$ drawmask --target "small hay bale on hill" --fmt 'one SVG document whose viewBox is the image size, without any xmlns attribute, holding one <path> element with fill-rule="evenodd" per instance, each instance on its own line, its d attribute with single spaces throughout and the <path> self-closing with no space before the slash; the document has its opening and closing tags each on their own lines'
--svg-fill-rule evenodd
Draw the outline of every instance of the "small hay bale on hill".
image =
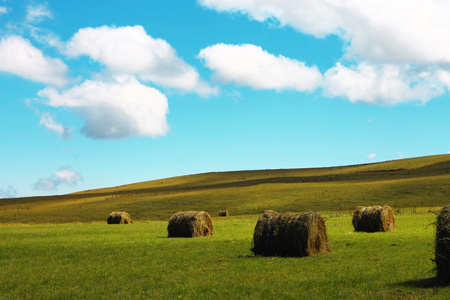
<svg viewBox="0 0 450 300">
<path fill-rule="evenodd" d="M 389 206 L 385 205 L 383 206 L 373 206 L 367 207 L 359 206 L 354 212 L 352 221 L 355 231 L 360 232 L 384 232 L 395 231 L 395 218 L 392 210 Z"/>
<path fill-rule="evenodd" d="M 229 216 L 229 214 L 228 210 L 224 210 L 219 212 L 219 216 L 224 217 Z"/>
<path fill-rule="evenodd" d="M 126 224 L 133 223 L 129 214 L 125 212 L 112 212 L 108 217 L 107 219 L 107 223 L 110 224 Z"/>
<path fill-rule="evenodd" d="M 169 219 L 169 223 L 167 228 L 168 232 L 168 237 L 190 237 L 213 236 L 213 224 L 212 220 L 210 216 L 207 212 L 201 211 L 185 211 L 183 212 L 177 212 Z"/>
<path fill-rule="evenodd" d="M 437 272 L 437 278 L 439 283 L 447 285 L 450 283 L 450 205 L 446 205 L 448 206 L 444 206 L 437 217 L 436 228 L 436 237 L 435 260 Z"/>
<path fill-rule="evenodd" d="M 274 211 L 266 211 L 259 216 L 255 229 L 253 239 L 253 247 L 251 250 L 255 255 L 270 256 L 295 257 L 312 256 L 331 251 L 329 247 L 325 223 L 322 217 L 317 212 L 295 213 L 278 213 Z"/>
</svg>

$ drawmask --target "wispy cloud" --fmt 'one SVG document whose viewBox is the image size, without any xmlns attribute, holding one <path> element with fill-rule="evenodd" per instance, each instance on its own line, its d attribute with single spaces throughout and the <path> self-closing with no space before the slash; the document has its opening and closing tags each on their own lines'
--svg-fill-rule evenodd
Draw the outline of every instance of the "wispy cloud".
<svg viewBox="0 0 450 300">
<path fill-rule="evenodd" d="M 40 4 L 31 4 L 27 6 L 26 11 L 26 22 L 31 23 L 37 23 L 41 22 L 46 19 L 52 19 L 53 15 L 48 6 L 45 2 Z"/>
<path fill-rule="evenodd" d="M 8 13 L 8 7 L 2 6 L 0 6 L 0 15 Z"/>
<path fill-rule="evenodd" d="M 59 136 L 65 139 L 70 139 L 72 135 L 71 130 L 56 121 L 47 113 L 43 113 L 41 116 L 40 123 L 38 124 L 43 125 L 48 129 L 48 130 L 56 132 Z"/>
<path fill-rule="evenodd" d="M 371 160 L 373 160 L 378 156 L 374 153 L 371 153 L 367 155 L 367 158 Z"/>
<path fill-rule="evenodd" d="M 10 185 L 5 189 L 0 189 L 0 198 L 15 198 L 17 195 L 17 191 Z"/>
<path fill-rule="evenodd" d="M 396 158 L 397 160 L 407 158 L 405 156 L 402 152 L 398 152 L 395 154 L 397 154 Z"/>
<path fill-rule="evenodd" d="M 70 167 L 66 166 L 67 167 L 62 167 L 57 171 L 51 175 L 51 177 L 46 178 L 42 178 L 37 181 L 34 186 L 34 190 L 47 190 L 45 191 L 53 190 L 57 190 L 58 186 L 62 184 L 70 185 L 71 186 L 76 185 L 77 182 L 82 180 L 81 175 Z"/>
</svg>

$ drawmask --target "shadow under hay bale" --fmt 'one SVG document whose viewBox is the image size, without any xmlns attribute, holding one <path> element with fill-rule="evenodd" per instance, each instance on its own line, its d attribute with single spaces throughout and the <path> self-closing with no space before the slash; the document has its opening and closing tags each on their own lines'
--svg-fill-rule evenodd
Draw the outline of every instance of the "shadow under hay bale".
<svg viewBox="0 0 450 300">
<path fill-rule="evenodd" d="M 169 219 L 169 223 L 167 228 L 168 232 L 168 237 L 190 237 L 213 236 L 213 224 L 212 220 L 210 216 L 207 212 L 201 211 L 185 211 L 183 212 L 177 212 Z"/>
<path fill-rule="evenodd" d="M 437 279 L 440 284 L 446 285 L 450 284 L 450 204 L 442 208 L 442 209 L 437 217 L 436 228 L 436 238 L 435 259 L 437 274 Z"/>
<path fill-rule="evenodd" d="M 133 223 L 129 214 L 125 212 L 112 212 L 108 217 L 107 219 L 107 223 L 110 224 L 126 224 Z"/>
<path fill-rule="evenodd" d="M 317 212 L 297 213 L 278 213 L 274 211 L 266 211 L 259 216 L 255 229 L 253 239 L 253 247 L 251 250 L 255 255 L 268 256 L 297 257 L 312 256 L 331 251 L 329 247 L 325 223 L 322 217 Z"/>
<path fill-rule="evenodd" d="M 389 206 L 385 205 L 383 206 L 373 206 L 367 207 L 359 206 L 354 212 L 352 221 L 355 231 L 360 232 L 384 232 L 395 231 L 395 218 L 392 210 Z"/>
<path fill-rule="evenodd" d="M 224 217 L 229 216 L 229 214 L 228 210 L 224 210 L 219 212 L 219 216 Z"/>
</svg>

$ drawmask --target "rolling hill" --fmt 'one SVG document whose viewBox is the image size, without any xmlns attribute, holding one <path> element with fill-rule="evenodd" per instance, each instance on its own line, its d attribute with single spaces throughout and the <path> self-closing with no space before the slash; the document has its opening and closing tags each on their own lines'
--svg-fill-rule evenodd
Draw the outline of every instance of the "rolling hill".
<svg viewBox="0 0 450 300">
<path fill-rule="evenodd" d="M 167 220 L 175 211 L 188 210 L 205 210 L 215 217 L 219 210 L 226 209 L 233 215 L 257 214 L 266 209 L 272 209 L 282 211 L 304 211 L 308 210 L 327 211 L 353 210 L 358 205 L 388 204 L 396 210 L 403 208 L 441 206 L 450 203 L 450 155 L 446 154 L 369 164 L 322 168 L 241 171 L 208 173 L 170 178 L 115 187 L 84 191 L 76 193 L 58 196 L 0 199 L 0 223 L 22 223 L 27 224 L 105 221 L 108 214 L 112 211 L 128 211 L 134 220 Z"/>
</svg>

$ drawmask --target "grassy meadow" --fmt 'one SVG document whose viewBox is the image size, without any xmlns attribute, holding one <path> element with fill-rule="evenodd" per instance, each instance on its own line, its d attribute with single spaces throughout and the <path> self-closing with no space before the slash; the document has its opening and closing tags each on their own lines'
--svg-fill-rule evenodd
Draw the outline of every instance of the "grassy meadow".
<svg viewBox="0 0 450 300">
<path fill-rule="evenodd" d="M 433 253 L 435 228 L 431 224 L 436 216 L 429 213 L 396 215 L 398 231 L 386 233 L 355 233 L 351 224 L 351 216 L 327 216 L 326 224 L 332 253 L 302 258 L 254 257 L 250 251 L 252 237 L 257 215 L 236 217 L 214 218 L 215 236 L 205 238 L 167 238 L 166 222 L 160 221 L 140 222 L 128 225 L 108 225 L 103 223 L 81 224 L 29 225 L 10 225 L 0 226 L 0 261 L 2 268 L 0 275 L 1 299 L 78 299 L 82 298 L 99 299 L 166 299 L 183 298 L 236 299 L 297 299 L 301 298 L 316 299 L 356 298 L 371 299 L 450 299 L 450 287 L 424 288 L 427 279 L 434 276 Z"/>
<path fill-rule="evenodd" d="M 435 215 L 427 211 L 438 212 L 441 207 L 450 203 L 450 154 L 372 164 L 312 169 L 267 170 L 211 173 L 184 176 L 57 196 L 0 199 L 0 299 L 171 299 L 175 298 L 240 299 L 334 299 L 338 298 L 389 299 L 450 299 L 450 287 L 425 287 L 434 274 L 434 257 Z M 259 213 L 267 209 L 298 212 L 314 210 L 325 216 L 331 253 L 301 258 L 255 257 L 250 250 L 254 227 Z M 215 235 L 207 238 L 167 238 L 167 221 L 173 213 L 181 210 L 205 210 L 213 216 Z M 350 216 L 357 205 L 388 205 L 394 209 L 397 231 L 386 233 L 354 233 Z M 127 211 L 135 222 L 128 225 L 106 225 L 106 219 L 111 211 Z M 229 209 L 231 217 L 217 218 L 219 210 Z"/>
</svg>

